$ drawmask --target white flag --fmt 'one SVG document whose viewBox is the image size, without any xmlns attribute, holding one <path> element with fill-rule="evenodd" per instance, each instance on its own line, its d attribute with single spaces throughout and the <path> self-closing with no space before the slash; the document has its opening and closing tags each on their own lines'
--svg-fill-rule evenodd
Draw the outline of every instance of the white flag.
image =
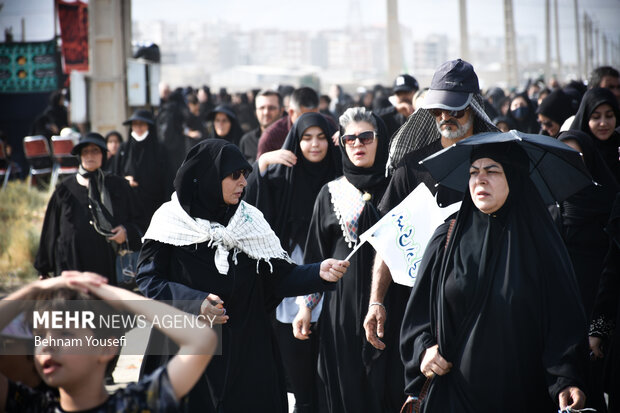
<svg viewBox="0 0 620 413">
<path fill-rule="evenodd" d="M 419 267 L 426 247 L 436 228 L 444 222 L 447 217 L 459 210 L 461 202 L 453 204 L 444 208 L 439 207 L 429 189 L 422 183 L 403 200 L 400 204 L 390 211 L 379 221 L 360 236 L 358 247 L 364 242 L 368 241 L 375 249 L 389 268 L 394 282 L 410 287 L 414 285 Z"/>
</svg>

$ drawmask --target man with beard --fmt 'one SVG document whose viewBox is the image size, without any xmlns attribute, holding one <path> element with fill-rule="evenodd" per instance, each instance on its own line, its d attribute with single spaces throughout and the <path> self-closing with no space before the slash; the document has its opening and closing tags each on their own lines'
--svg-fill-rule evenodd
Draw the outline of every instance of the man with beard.
<svg viewBox="0 0 620 413">
<path fill-rule="evenodd" d="M 419 164 L 421 160 L 474 134 L 497 130 L 484 111 L 483 99 L 480 93 L 478 79 L 471 64 L 460 59 L 443 63 L 434 74 L 430 89 L 425 97 L 423 107 L 412 115 L 394 137 L 390 153 L 390 163 L 397 166 L 379 207 L 380 213 L 384 215 L 395 207 L 419 185 L 422 181 L 436 197 L 439 206 L 444 207 L 461 200 L 462 193 L 443 187 L 436 187 L 437 183 L 427 170 Z M 392 280 L 389 269 L 378 254 L 374 263 L 369 309 L 364 324 L 367 340 L 376 348 L 383 349 L 388 345 L 398 345 L 399 333 L 402 317 L 411 289 L 400 285 L 390 285 Z M 391 320 L 386 324 L 387 306 L 390 310 Z M 416 148 L 416 144 L 419 148 L 407 153 L 407 149 Z M 419 142 L 429 142 L 420 148 Z"/>
<path fill-rule="evenodd" d="M 274 90 L 264 89 L 257 94 L 255 101 L 255 113 L 259 123 L 259 127 L 250 131 L 242 136 L 239 146 L 241 151 L 248 162 L 253 163 L 256 158 L 259 139 L 264 130 L 283 116 L 283 104 L 281 95 Z"/>
</svg>

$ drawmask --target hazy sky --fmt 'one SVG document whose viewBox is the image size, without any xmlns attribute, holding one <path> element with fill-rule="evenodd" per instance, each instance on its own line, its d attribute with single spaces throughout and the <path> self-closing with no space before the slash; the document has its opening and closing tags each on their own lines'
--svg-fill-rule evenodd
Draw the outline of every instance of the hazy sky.
<svg viewBox="0 0 620 413">
<path fill-rule="evenodd" d="M 224 21 L 238 24 L 241 29 L 266 28 L 295 29 L 311 31 L 342 27 L 352 23 L 362 26 L 385 24 L 385 0 L 226 0 L 132 0 L 132 16 L 134 20 L 162 20 L 172 22 L 195 21 Z M 399 16 L 401 24 L 409 27 L 416 38 L 435 33 L 445 34 L 456 39 L 458 35 L 458 0 L 399 0 Z M 0 12 L 0 30 L 12 25 L 16 41 L 21 39 L 20 17 L 26 16 L 26 31 L 28 40 L 48 40 L 53 33 L 53 0 L 0 0 L 5 5 Z M 501 36 L 503 32 L 503 0 L 467 0 L 469 33 Z M 544 0 L 513 0 L 516 32 L 520 35 L 534 34 L 540 38 L 540 50 L 544 50 Z M 580 19 L 585 8 L 604 32 L 620 44 L 620 0 L 579 0 Z M 574 45 L 574 0 L 558 0 L 562 45 Z M 562 57 L 570 61 L 573 52 L 567 50 Z"/>
</svg>

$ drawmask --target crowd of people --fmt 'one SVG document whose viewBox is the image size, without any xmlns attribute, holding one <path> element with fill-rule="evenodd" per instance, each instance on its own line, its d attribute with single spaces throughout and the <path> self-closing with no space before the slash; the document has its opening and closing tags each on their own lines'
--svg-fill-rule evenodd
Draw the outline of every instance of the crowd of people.
<svg viewBox="0 0 620 413">
<path fill-rule="evenodd" d="M 16 411 L 93 410 L 122 406 L 132 394 L 139 400 L 135 408 L 173 408 L 207 412 L 288 411 L 286 391 L 295 394 L 295 412 L 448 412 L 545 411 L 592 408 L 600 412 L 620 412 L 620 184 L 620 74 L 612 67 L 595 68 L 587 82 L 530 82 L 524 90 L 508 91 L 495 87 L 483 92 L 472 64 L 458 59 L 441 64 L 427 88 L 409 74 L 398 75 L 391 87 L 358 88 L 353 97 L 336 84 L 326 96 L 309 87 L 284 86 L 229 95 L 224 88 L 215 96 L 208 87 L 160 88 L 162 104 L 157 111 L 138 109 L 126 120 L 127 132 L 86 133 L 72 151 L 79 159 L 79 172 L 59 182 L 48 204 L 35 265 L 43 280 L 14 293 L 13 300 L 33 296 L 42 291 L 81 291 L 104 300 L 128 299 L 132 288 L 148 299 L 167 302 L 189 314 L 204 315 L 221 327 L 221 356 L 145 355 L 138 387 L 108 398 L 100 394 L 108 358 L 90 383 L 91 399 L 76 396 L 85 373 L 66 372 L 61 380 L 43 355 L 33 360 L 46 385 L 60 389 L 56 396 L 24 397 L 36 391 L 13 382 L 15 372 L 0 368 L 0 410 Z M 384 259 L 367 243 L 345 262 L 365 231 L 405 199 L 420 184 L 425 184 L 441 208 L 461 201 L 460 209 L 436 230 L 426 248 L 414 287 L 396 284 Z M 579 152 L 592 183 L 550 203 L 541 193 L 532 171 L 538 167 L 520 144 L 506 139 L 474 145 L 466 157 L 460 189 L 447 185 L 421 162 L 432 156 L 446 157 L 467 138 L 512 131 L 541 135 L 563 147 Z M 197 345 L 187 332 L 152 331 L 148 347 L 174 342 L 181 347 Z M 10 322 L 9 311 L 1 312 L 0 327 Z M 46 118 L 63 117 L 59 110 L 48 110 Z M 54 358 L 53 348 L 40 350 Z M 45 119 L 34 126 L 45 128 Z"/>
</svg>

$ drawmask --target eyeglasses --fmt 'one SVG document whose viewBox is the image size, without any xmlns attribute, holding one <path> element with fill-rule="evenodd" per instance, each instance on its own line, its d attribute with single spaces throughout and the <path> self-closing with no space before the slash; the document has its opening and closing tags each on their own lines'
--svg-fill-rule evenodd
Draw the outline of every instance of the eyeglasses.
<svg viewBox="0 0 620 413">
<path fill-rule="evenodd" d="M 443 113 L 447 113 L 448 116 L 451 117 L 458 119 L 462 118 L 465 114 L 468 111 L 469 107 L 464 108 L 464 109 L 456 111 L 452 110 L 436 109 L 428 109 L 432 116 L 436 117 L 440 117 Z"/>
<path fill-rule="evenodd" d="M 373 142 L 376 136 L 374 131 L 364 131 L 357 135 L 353 134 L 343 135 L 341 138 L 341 143 L 345 144 L 349 146 L 354 146 L 356 141 L 359 140 L 362 145 L 367 145 Z"/>
<path fill-rule="evenodd" d="M 242 169 L 234 171 L 228 176 L 231 176 L 233 180 L 239 180 L 242 174 L 244 178 L 247 178 L 250 172 L 250 171 L 245 169 Z"/>
<path fill-rule="evenodd" d="M 539 124 L 547 128 L 551 128 L 553 126 L 553 122 L 551 121 L 539 121 Z"/>
</svg>

